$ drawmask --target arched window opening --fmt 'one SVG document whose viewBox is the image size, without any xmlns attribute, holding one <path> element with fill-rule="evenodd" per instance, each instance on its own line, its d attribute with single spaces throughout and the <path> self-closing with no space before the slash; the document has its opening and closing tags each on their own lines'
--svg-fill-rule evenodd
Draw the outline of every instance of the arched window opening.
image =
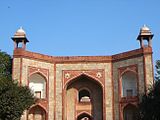
<svg viewBox="0 0 160 120">
<path fill-rule="evenodd" d="M 17 48 L 23 48 L 23 43 L 21 42 L 17 42 Z"/>
<path fill-rule="evenodd" d="M 123 111 L 123 116 L 124 120 L 137 120 L 138 115 L 138 111 L 136 107 L 132 105 L 129 105 L 125 107 Z"/>
<path fill-rule="evenodd" d="M 31 109 L 29 112 L 28 116 L 28 120 L 46 120 L 46 113 L 44 109 L 39 106 L 36 106 L 32 108 Z"/>
<path fill-rule="evenodd" d="M 122 96 L 125 97 L 137 96 L 137 78 L 136 74 L 135 74 L 132 72 L 127 72 L 123 74 L 122 77 Z"/>
<path fill-rule="evenodd" d="M 148 47 L 148 41 L 147 40 L 143 40 L 144 47 Z"/>
<path fill-rule="evenodd" d="M 46 81 L 44 77 L 42 75 L 38 74 L 34 74 L 30 77 L 29 82 L 29 86 L 30 88 L 33 92 L 35 96 L 35 97 L 40 98 L 46 98 Z"/>
<path fill-rule="evenodd" d="M 80 115 L 79 115 L 77 119 L 78 120 L 92 120 L 91 116 L 85 113 L 84 113 Z"/>
<path fill-rule="evenodd" d="M 79 93 L 79 102 L 90 102 L 90 94 L 88 90 L 84 89 L 82 90 L 80 90 Z"/>
</svg>

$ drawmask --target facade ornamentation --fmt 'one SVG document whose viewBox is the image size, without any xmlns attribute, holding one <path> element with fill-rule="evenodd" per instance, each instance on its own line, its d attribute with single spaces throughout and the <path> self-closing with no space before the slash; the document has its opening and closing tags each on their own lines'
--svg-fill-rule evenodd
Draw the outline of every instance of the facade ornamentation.
<svg viewBox="0 0 160 120">
<path fill-rule="evenodd" d="M 101 78 L 102 76 L 102 75 L 99 71 L 96 75 L 97 78 Z"/>
<path fill-rule="evenodd" d="M 129 117 L 131 120 L 135 120 L 135 117 L 137 109 L 137 105 L 139 101 L 139 94 L 144 93 L 149 86 L 147 86 L 153 82 L 153 73 L 152 52 L 152 48 L 151 43 L 153 35 L 149 28 L 144 25 L 140 30 L 137 40 L 139 40 L 140 44 L 140 48 L 138 49 L 125 52 L 114 55 L 108 56 L 72 56 L 68 57 L 62 56 L 63 57 L 50 56 L 32 52 L 26 50 L 26 45 L 29 41 L 27 38 L 26 33 L 21 27 L 12 38 L 14 44 L 13 67 L 13 79 L 18 80 L 20 84 L 24 85 L 28 85 L 34 92 L 35 97 L 37 97 L 37 103 L 28 110 L 25 111 L 21 119 L 22 120 L 128 120 Z M 144 40 L 147 40 L 147 43 L 145 42 L 147 45 L 144 44 Z M 19 44 L 22 43 L 22 46 Z"/>
<path fill-rule="evenodd" d="M 69 79 L 70 78 L 70 74 L 68 73 L 66 73 L 65 76 L 66 79 Z"/>
</svg>

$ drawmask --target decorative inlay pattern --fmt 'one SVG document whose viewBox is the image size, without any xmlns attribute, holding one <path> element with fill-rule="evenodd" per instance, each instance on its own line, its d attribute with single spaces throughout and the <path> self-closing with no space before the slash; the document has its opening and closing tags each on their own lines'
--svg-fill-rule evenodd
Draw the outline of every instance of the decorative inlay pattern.
<svg viewBox="0 0 160 120">
<path fill-rule="evenodd" d="M 101 78 L 102 77 L 102 73 L 101 72 L 97 72 L 96 76 L 97 78 Z"/>
<path fill-rule="evenodd" d="M 70 74 L 68 73 L 66 73 L 65 76 L 66 79 L 69 79 L 70 78 Z"/>
<path fill-rule="evenodd" d="M 69 80 L 75 79 L 80 76 L 83 75 L 85 75 L 92 78 L 97 80 L 101 83 L 104 84 L 104 70 L 100 69 L 96 69 L 98 70 L 64 70 L 63 73 L 63 81 L 65 86 L 66 82 L 71 81 Z"/>
<path fill-rule="evenodd" d="M 125 72 L 128 71 L 132 71 L 136 73 L 138 73 L 138 69 L 136 64 L 134 65 L 132 65 L 124 67 L 119 68 L 120 75 L 121 75 Z"/>
<path fill-rule="evenodd" d="M 48 69 L 41 68 L 33 67 L 29 66 L 28 69 L 29 76 L 37 72 L 43 74 L 47 79 L 48 77 Z"/>
</svg>

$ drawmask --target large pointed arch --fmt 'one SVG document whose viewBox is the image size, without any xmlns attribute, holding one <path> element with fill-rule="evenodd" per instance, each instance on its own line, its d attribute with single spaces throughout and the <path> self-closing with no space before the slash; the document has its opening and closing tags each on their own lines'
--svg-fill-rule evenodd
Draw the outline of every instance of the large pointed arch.
<svg viewBox="0 0 160 120">
<path fill-rule="evenodd" d="M 74 120 L 79 112 L 81 110 L 89 112 L 94 118 L 95 119 L 103 119 L 104 109 L 105 109 L 104 104 L 104 97 L 103 95 L 104 91 L 102 83 L 100 82 L 96 79 L 92 77 L 85 74 L 82 74 L 78 76 L 71 80 L 70 80 L 65 84 L 64 91 L 63 95 L 65 96 L 63 98 L 64 102 L 63 103 L 65 107 L 64 106 L 63 112 L 64 110 L 64 118 L 67 118 L 67 120 Z M 78 96 L 79 96 L 79 92 L 84 89 L 87 90 L 89 95 L 87 96 L 91 98 L 91 102 L 84 103 L 80 102 Z M 89 106 L 84 106 L 87 105 Z"/>
<path fill-rule="evenodd" d="M 85 77 L 89 79 L 94 81 L 95 82 L 97 83 L 95 84 L 99 84 L 103 89 L 104 86 L 102 82 L 98 79 L 90 75 L 85 73 L 83 73 L 79 74 L 80 75 L 73 77 L 75 78 L 70 79 L 65 83 L 64 88 L 65 90 L 68 85 L 69 87 L 69 83 L 70 84 L 76 80 L 82 77 Z"/>
</svg>

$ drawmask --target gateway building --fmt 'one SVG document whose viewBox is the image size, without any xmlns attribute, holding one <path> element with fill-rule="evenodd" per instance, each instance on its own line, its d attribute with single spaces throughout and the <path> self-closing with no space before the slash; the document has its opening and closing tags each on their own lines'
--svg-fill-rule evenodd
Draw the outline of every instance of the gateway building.
<svg viewBox="0 0 160 120">
<path fill-rule="evenodd" d="M 153 83 L 153 72 L 152 51 L 152 47 L 151 43 L 153 35 L 148 27 L 144 26 L 140 30 L 140 32 L 137 38 L 140 44 L 140 48 L 133 50 L 109 56 L 50 56 L 37 53 L 26 50 L 26 45 L 29 41 L 26 36 L 25 32 L 22 28 L 18 29 L 12 38 L 14 42 L 13 67 L 13 79 L 18 80 L 20 85 L 27 85 L 32 90 L 34 94 L 38 99 L 37 103 L 28 110 L 24 111 L 24 113 L 21 120 L 135 120 L 137 112 L 137 104 L 139 101 L 139 95 L 147 90 L 148 86 Z"/>
</svg>

